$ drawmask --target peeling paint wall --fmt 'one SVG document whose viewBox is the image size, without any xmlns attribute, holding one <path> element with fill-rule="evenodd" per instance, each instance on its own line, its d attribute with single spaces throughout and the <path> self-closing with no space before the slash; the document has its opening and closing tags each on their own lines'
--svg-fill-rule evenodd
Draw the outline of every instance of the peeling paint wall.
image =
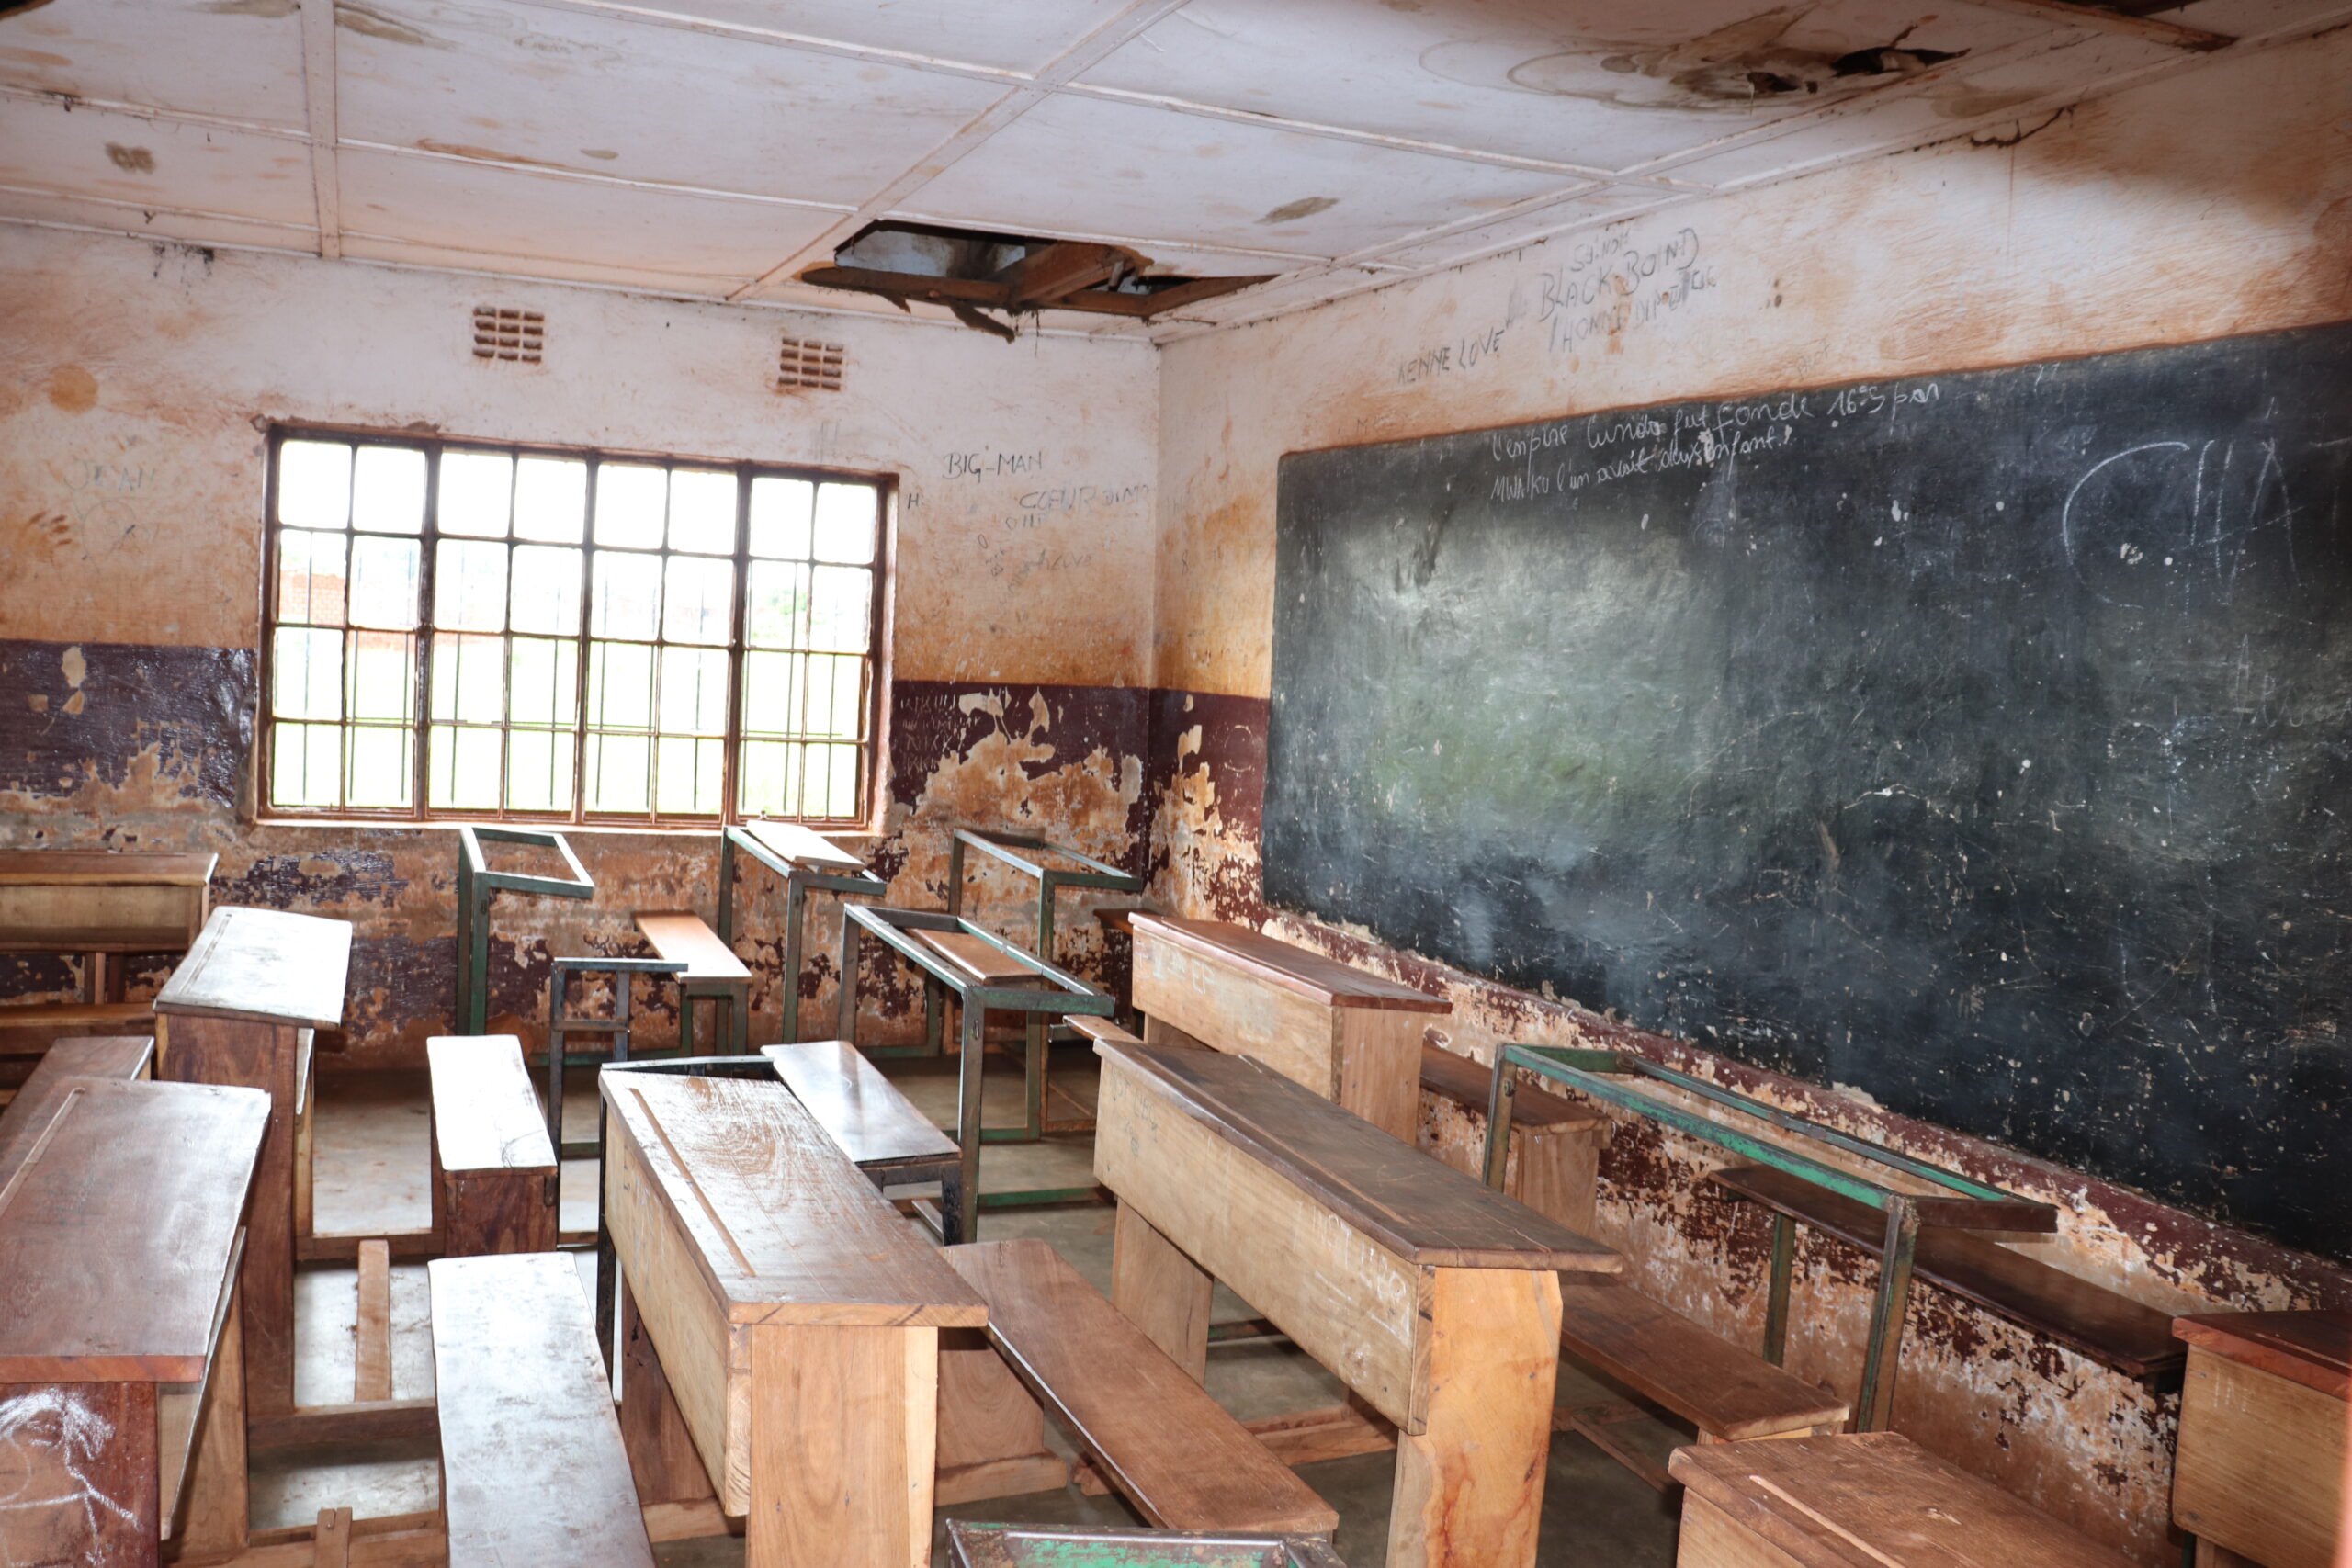
<svg viewBox="0 0 2352 1568">
<path fill-rule="evenodd" d="M 1636 405 L 1886 376 L 2003 365 L 2352 317 L 2352 33 L 2341 31 L 2020 124 L 2010 136 L 1948 143 L 1549 243 L 1434 277 L 1163 349 L 1152 816 L 1154 890 L 1182 911 L 1239 920 L 1453 998 L 1446 1044 L 1488 1060 L 1498 1039 L 1634 1050 L 2064 1208 L 2061 1235 L 2020 1246 L 2046 1262 L 2165 1311 L 2352 1303 L 2352 1272 L 2087 1177 L 1887 1112 L 1860 1095 L 1789 1080 L 1587 1011 L 1571 998 L 1511 990 L 1263 906 L 1258 847 L 1271 671 L 1276 463 L 1282 454 Z M 1932 1449 L 2157 1568 L 2178 1557 L 2165 1532 L 2177 1399 L 1925 1287 L 1914 1293 L 1895 1424 Z M 1769 1225 L 1708 1192 L 1698 1178 L 1728 1161 L 1710 1146 L 1645 1125 L 1622 1127 L 1603 1161 L 1599 1229 L 1629 1254 L 1643 1289 L 1738 1342 L 1760 1340 Z M 1799 1375 L 1854 1393 L 1875 1266 L 1816 1236 L 1800 1248 L 1789 1364 Z"/>
<path fill-rule="evenodd" d="M 885 721 L 892 761 L 868 850 L 903 902 L 939 904 L 948 824 L 1047 826 L 1092 854 L 1141 866 L 1156 447 L 1154 351 L 1142 344 L 1027 337 L 1011 346 L 960 328 L 667 301 L 582 289 L 149 244 L 0 226 L 0 843 L 212 849 L 222 856 L 215 898 L 334 915 L 356 923 L 351 1016 L 330 1065 L 417 1065 L 425 1036 L 447 1031 L 453 974 L 455 833 L 444 829 L 255 822 L 251 773 L 258 699 L 266 422 L 276 419 L 837 468 L 898 477 L 895 693 Z M 537 1032 L 551 953 L 637 953 L 633 908 L 714 908 L 717 854 L 710 836 L 597 831 L 573 835 L 600 894 L 588 904 L 502 897 L 493 912 L 492 1010 Z M 780 888 L 755 864 L 745 872 L 745 951 L 755 958 L 755 1039 L 780 1037 Z M 470 315 L 476 303 L 519 304 L 547 314 L 547 358 L 536 366 L 475 360 Z M 771 389 L 781 335 L 843 342 L 848 364 L 841 392 Z M 920 1032 L 912 986 L 877 969 L 866 1021 L 876 1038 Z M 0 976 L 9 995 L 61 995 L 75 982 L 71 964 L 22 958 Z M 1025 890 L 975 878 L 976 912 L 1010 933 L 1028 928 Z M 838 917 L 818 897 L 809 951 L 836 952 Z M 1065 951 L 1083 966 L 1106 962 L 1088 920 Z M 669 1038 L 673 1009 L 648 993 L 650 1043 Z M 831 1020 L 830 957 L 806 1020 Z"/>
</svg>

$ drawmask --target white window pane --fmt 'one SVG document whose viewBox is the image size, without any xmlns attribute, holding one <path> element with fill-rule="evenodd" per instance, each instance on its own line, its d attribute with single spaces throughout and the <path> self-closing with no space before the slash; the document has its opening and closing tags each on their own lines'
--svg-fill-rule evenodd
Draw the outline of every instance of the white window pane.
<svg viewBox="0 0 2352 1568">
<path fill-rule="evenodd" d="M 729 472 L 681 468 L 671 472 L 669 504 L 669 541 L 670 548 L 706 554 L 732 555 L 735 547 L 736 477 Z"/>
<path fill-rule="evenodd" d="M 792 769 L 797 749 L 787 744 L 770 741 L 752 741 L 742 745 L 739 765 L 738 790 L 739 809 L 746 816 L 780 816 L 792 814 L 788 800 Z"/>
<path fill-rule="evenodd" d="M 571 799 L 574 738 L 570 733 L 517 728 L 509 735 L 507 807 L 526 812 L 569 810 Z"/>
<path fill-rule="evenodd" d="M 851 563 L 869 563 L 874 559 L 877 536 L 878 493 L 874 487 L 861 484 L 826 483 L 817 487 L 814 536 L 814 555 L 820 560 Z"/>
<path fill-rule="evenodd" d="M 351 637 L 346 693 L 346 714 L 352 718 L 403 722 L 412 721 L 414 683 L 414 644 L 407 635 L 361 631 Z"/>
<path fill-rule="evenodd" d="M 435 626 L 441 630 L 497 631 L 506 626 L 508 547 L 501 543 L 469 540 L 442 540 L 436 547 Z"/>
<path fill-rule="evenodd" d="M 515 475 L 514 532 L 517 538 L 553 543 L 579 544 L 584 536 L 588 465 L 580 460 L 526 457 L 519 458 Z"/>
<path fill-rule="evenodd" d="M 745 631 L 747 647 L 788 648 L 803 646 L 804 626 L 808 607 L 809 567 L 798 564 L 753 560 L 749 566 Z"/>
<path fill-rule="evenodd" d="M 752 651 L 745 655 L 744 696 L 742 728 L 745 734 L 791 735 L 799 733 L 805 655 Z"/>
<path fill-rule="evenodd" d="M 752 555 L 775 558 L 807 558 L 809 552 L 811 516 L 815 487 L 809 481 L 762 476 L 752 480 L 750 508 L 750 548 Z"/>
<path fill-rule="evenodd" d="M 595 727 L 651 728 L 654 649 L 641 644 L 593 644 L 590 654 L 589 720 Z"/>
<path fill-rule="evenodd" d="M 503 736 L 495 729 L 435 726 L 430 732 L 430 805 L 435 808 L 490 809 L 497 807 L 502 793 Z"/>
<path fill-rule="evenodd" d="M 583 550 L 539 545 L 516 547 L 512 558 L 512 628 L 517 631 L 574 636 L 579 631 Z"/>
<path fill-rule="evenodd" d="M 668 648 L 662 650 L 660 729 L 672 734 L 686 733 L 715 734 L 723 732 L 726 715 L 727 657 L 723 650 Z"/>
<path fill-rule="evenodd" d="M 588 809 L 606 813 L 643 812 L 649 809 L 650 740 L 644 737 L 592 734 L 587 739 Z"/>
<path fill-rule="evenodd" d="M 865 568 L 815 567 L 811 581 L 812 614 L 808 647 L 817 649 L 864 653 L 871 641 L 871 572 Z"/>
<path fill-rule="evenodd" d="M 508 697 L 509 721 L 518 724 L 572 724 L 575 720 L 577 703 L 577 647 L 576 643 L 515 637 L 511 653 Z"/>
<path fill-rule="evenodd" d="M 423 532 L 426 465 L 424 453 L 412 447 L 362 446 L 357 450 L 353 486 L 353 526 L 362 530 L 413 535 Z"/>
<path fill-rule="evenodd" d="M 672 641 L 724 645 L 731 634 L 733 565 L 731 561 L 702 557 L 673 556 L 667 561 L 663 626 L 663 637 Z"/>
<path fill-rule="evenodd" d="M 598 468 L 594 539 L 599 546 L 648 549 L 660 547 L 664 535 L 667 497 L 667 471 L 658 467 L 607 463 Z"/>
<path fill-rule="evenodd" d="M 662 593 L 662 576 L 653 562 L 643 558 L 599 553 L 595 559 L 591 628 L 593 636 L 651 639 L 656 634 Z"/>
<path fill-rule="evenodd" d="M 504 721 L 506 640 L 495 636 L 444 636 L 435 639 L 432 660 L 429 716 L 436 721 L 494 725 Z"/>
<path fill-rule="evenodd" d="M 274 804 L 284 807 L 333 807 L 341 804 L 343 731 L 339 726 L 280 724 L 273 731 L 271 795 Z"/>
<path fill-rule="evenodd" d="M 837 745 L 812 749 L 809 762 L 810 792 L 819 797 L 810 804 L 808 815 L 841 818 L 855 815 L 857 805 L 857 750 L 854 746 Z"/>
<path fill-rule="evenodd" d="M 507 533 L 514 479 L 514 459 L 506 454 L 446 450 L 441 457 L 437 526 L 442 534 L 493 538 L 503 537 Z"/>
<path fill-rule="evenodd" d="M 422 541 L 394 537 L 358 536 L 351 541 L 350 620 L 356 626 L 404 630 L 417 626 Z"/>
<path fill-rule="evenodd" d="M 832 659 L 831 709 L 831 722 L 825 733 L 845 739 L 863 739 L 865 720 L 864 660 L 844 656 Z"/>
<path fill-rule="evenodd" d="M 334 720 L 342 717 L 343 637 L 338 632 L 280 627 L 274 639 L 272 666 L 273 717 Z"/>
<path fill-rule="evenodd" d="M 656 809 L 664 813 L 713 814 L 718 810 L 721 784 L 722 741 L 715 739 L 696 739 L 671 737 L 657 742 L 657 788 Z"/>
<path fill-rule="evenodd" d="M 412 804 L 413 730 L 362 726 L 350 730 L 345 804 L 355 807 L 383 809 L 405 807 Z"/>
<path fill-rule="evenodd" d="M 343 624 L 346 578 L 347 535 L 288 529 L 278 535 L 278 616 L 282 623 L 335 626 Z"/>
<path fill-rule="evenodd" d="M 306 528 L 342 529 L 347 522 L 350 492 L 351 450 L 345 444 L 288 440 L 280 446 L 278 458 L 277 514 L 282 525 Z"/>
</svg>

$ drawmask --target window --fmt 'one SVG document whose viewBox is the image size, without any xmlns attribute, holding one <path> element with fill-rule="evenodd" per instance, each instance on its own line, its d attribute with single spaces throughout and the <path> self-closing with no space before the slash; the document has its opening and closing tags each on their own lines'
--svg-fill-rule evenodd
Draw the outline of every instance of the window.
<svg viewBox="0 0 2352 1568">
<path fill-rule="evenodd" d="M 642 822 L 767 816 L 860 822 L 870 800 L 880 597 L 882 488 L 879 482 L 752 466 L 281 430 L 271 444 L 265 798 L 271 811 L 433 816 L 514 816 Z"/>
</svg>

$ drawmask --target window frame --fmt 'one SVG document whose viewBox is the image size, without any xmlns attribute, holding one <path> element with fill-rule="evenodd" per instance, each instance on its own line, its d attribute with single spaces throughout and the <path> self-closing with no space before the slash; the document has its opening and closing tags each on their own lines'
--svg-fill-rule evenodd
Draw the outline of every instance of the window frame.
<svg viewBox="0 0 2352 1568">
<path fill-rule="evenodd" d="M 344 821 L 377 825 L 505 822 L 620 830 L 706 832 L 752 820 L 788 820 L 834 831 L 877 831 L 886 809 L 898 521 L 900 476 L 826 466 L 705 457 L 677 453 L 455 435 L 317 422 L 270 421 L 266 431 L 257 705 L 254 751 L 254 819 L 310 826 Z M 568 639 L 578 649 L 572 802 L 570 811 L 432 807 L 430 801 L 431 688 L 437 546 L 445 536 L 438 528 L 440 460 L 450 449 L 584 461 L 588 466 L 580 630 Z M 406 807 L 279 806 L 270 798 L 279 720 L 275 713 L 273 660 L 280 617 L 279 454 L 286 441 L 359 443 L 419 451 L 426 463 L 420 547 L 416 644 L 411 672 L 412 805 Z M 589 586 L 599 547 L 594 543 L 597 467 L 605 462 L 729 472 L 737 485 L 734 550 L 726 558 L 734 573 L 727 653 L 728 694 L 721 762 L 720 807 L 717 813 L 662 812 L 650 797 L 645 812 L 589 811 L 585 774 L 592 729 L 586 698 L 591 647 Z M 863 730 L 855 816 L 767 818 L 743 813 L 739 797 L 747 650 L 745 634 L 751 562 L 749 516 L 752 480 L 765 477 L 818 483 L 843 481 L 873 486 L 877 501 Z M 666 544 L 658 552 L 625 551 L 666 559 L 673 553 Z M 348 734 L 348 714 L 335 725 Z M 498 728 L 510 734 L 511 715 Z"/>
</svg>

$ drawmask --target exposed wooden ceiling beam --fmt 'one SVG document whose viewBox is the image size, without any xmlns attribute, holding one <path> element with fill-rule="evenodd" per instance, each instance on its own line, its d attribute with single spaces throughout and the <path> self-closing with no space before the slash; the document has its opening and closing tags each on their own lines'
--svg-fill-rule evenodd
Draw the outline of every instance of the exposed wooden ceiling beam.
<svg viewBox="0 0 2352 1568">
<path fill-rule="evenodd" d="M 2165 46 L 2198 51 L 2211 51 L 2236 42 L 2234 38 L 2154 17 L 2063 0 L 1969 0 L 1982 8 L 2004 11 L 2078 28 L 2119 34 Z"/>
<path fill-rule="evenodd" d="M 1280 274 L 1246 276 L 1217 276 L 1198 278 L 1155 292 L 1132 294 L 1091 289 L 1055 300 L 1052 308 L 1146 319 L 1174 309 L 1270 281 Z"/>
<path fill-rule="evenodd" d="M 337 153 L 339 129 L 335 0 L 300 0 L 300 24 L 302 47 L 302 78 L 314 197 L 319 254 L 324 259 L 340 259 L 343 243 Z"/>
<path fill-rule="evenodd" d="M 1034 251 L 996 276 L 1008 288 L 1010 303 L 1015 308 L 1042 306 L 1114 278 L 1131 254 L 1116 246 L 1061 241 Z"/>
<path fill-rule="evenodd" d="M 895 300 L 922 300 L 950 305 L 982 306 L 1006 310 L 1052 309 L 1146 319 L 1168 310 L 1272 280 L 1277 275 L 1203 277 L 1148 293 L 1128 293 L 1086 288 L 1032 303 L 1015 299 L 1013 286 L 1002 279 L 966 279 L 854 267 L 818 266 L 800 273 L 797 281 L 816 286 L 876 294 Z"/>
</svg>

